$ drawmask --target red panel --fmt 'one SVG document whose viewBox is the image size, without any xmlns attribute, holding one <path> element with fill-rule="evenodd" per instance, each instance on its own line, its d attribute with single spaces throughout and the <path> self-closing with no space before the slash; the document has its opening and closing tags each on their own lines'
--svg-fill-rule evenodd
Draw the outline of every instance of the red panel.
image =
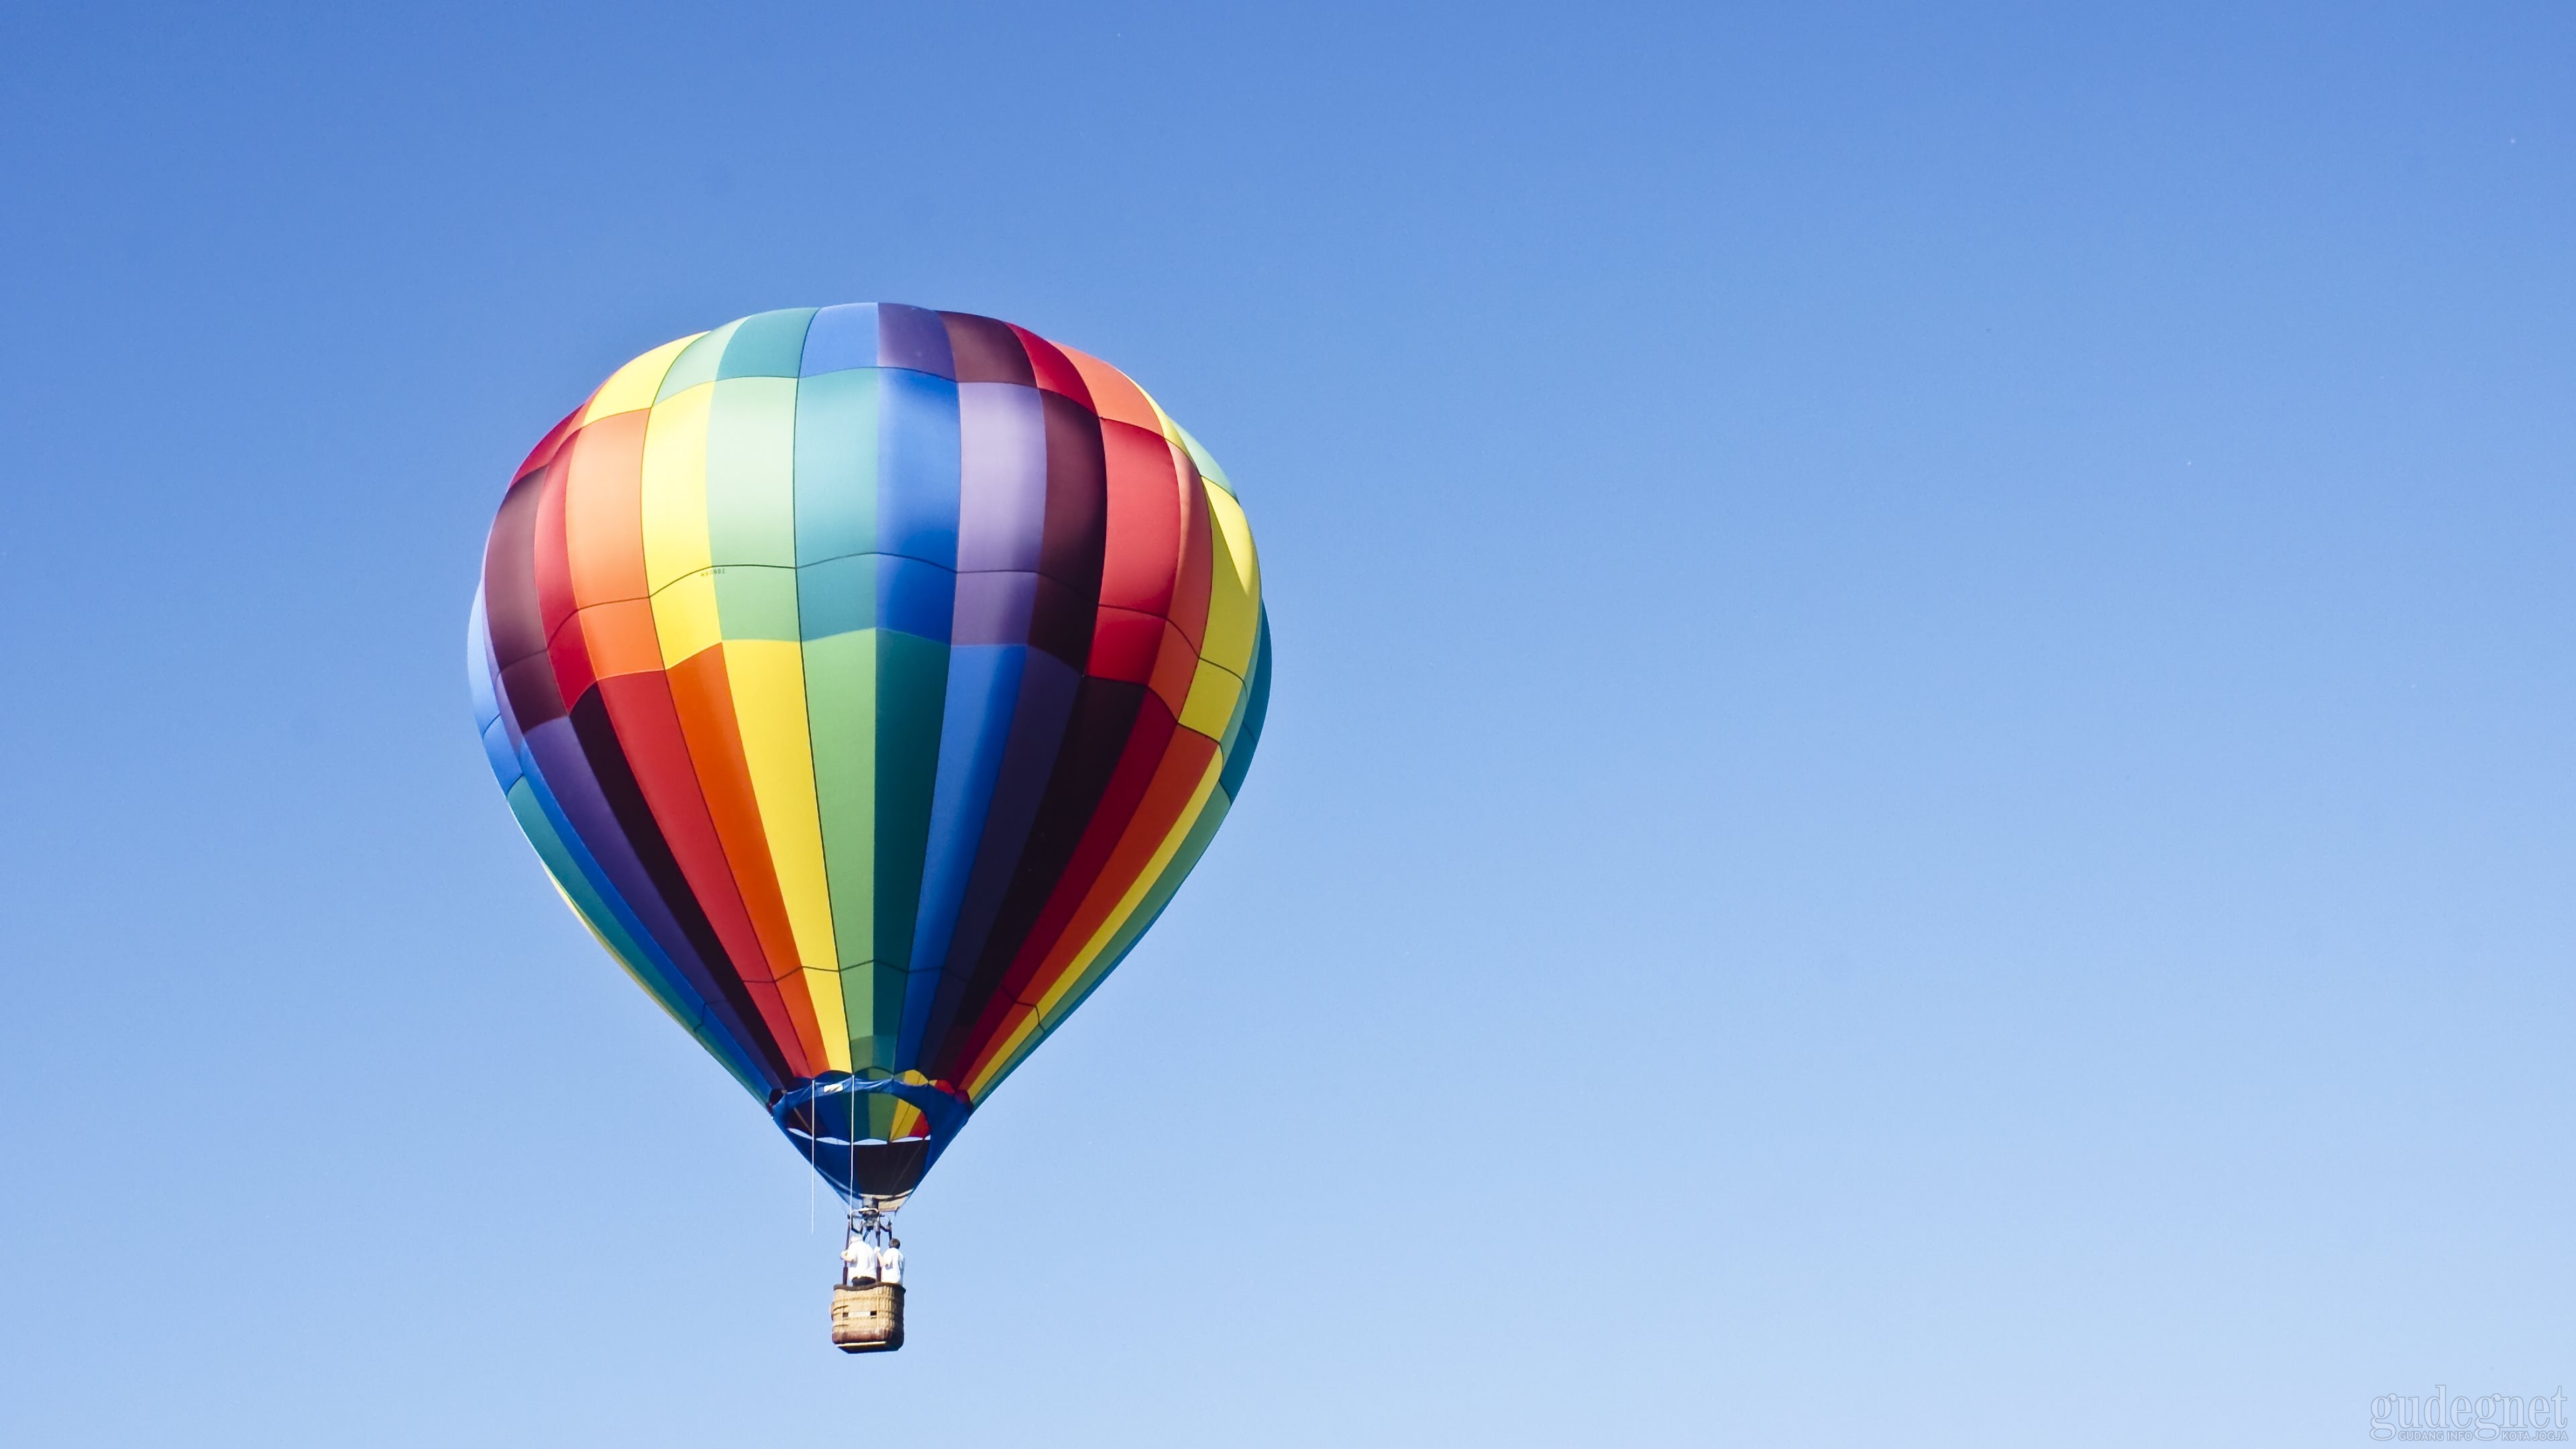
<svg viewBox="0 0 2576 1449">
<path fill-rule="evenodd" d="M 568 469 L 555 467 L 544 473 L 535 516 L 532 566 L 540 621 L 549 642 L 562 629 L 575 611 L 566 547 L 564 502 Z M 567 698 L 577 698 L 580 691 L 568 691 Z"/>
<path fill-rule="evenodd" d="M 1161 424 L 1154 407 L 1138 387 L 1115 367 L 1074 349 L 1059 347 L 1060 351 L 1074 364 L 1089 389 L 1092 409 L 1103 419 L 1126 422 L 1159 435 Z"/>
<path fill-rule="evenodd" d="M 634 673 L 604 677 L 599 686 L 615 732 L 658 826 L 739 977 L 743 979 L 779 1052 L 802 1075 L 811 1075 L 813 1058 L 799 1062 L 801 1037 L 766 971 L 758 937 L 702 794 L 674 698 L 664 673 Z"/>
<path fill-rule="evenodd" d="M 1126 424 L 1104 421 L 1102 434 L 1107 471 L 1107 520 L 1100 602 L 1167 617 L 1171 609 L 1173 584 L 1178 569 L 1183 533 L 1179 485 L 1167 439 Z"/>
<path fill-rule="evenodd" d="M 560 692 L 567 701 L 577 700 L 595 684 L 597 675 L 591 661 L 587 636 L 581 619 L 577 614 L 549 639 L 548 648 L 551 665 Z"/>
<path fill-rule="evenodd" d="M 759 953 L 735 957 L 747 983 L 757 970 L 771 984 L 798 969 L 795 943 L 742 746 L 720 644 L 703 650 L 667 670 L 671 691 L 703 798 L 760 946 Z M 825 1060 L 810 1003 L 800 991 L 790 1001 L 796 1036 L 811 1063 Z"/>
<path fill-rule="evenodd" d="M 1097 614 L 1086 673 L 1096 677 L 1140 683 L 1149 683 L 1166 621 L 1154 616 L 1122 609 L 1101 608 Z"/>
<path fill-rule="evenodd" d="M 1177 715 L 1185 708 L 1189 691 L 1195 681 L 1200 655 L 1199 646 L 1193 643 L 1172 624 L 1165 622 L 1162 626 L 1162 637 L 1147 686 Z"/>
<path fill-rule="evenodd" d="M 1212 538 L 1213 516 L 1205 485 L 1183 450 L 1174 450 L 1182 472 L 1184 532 L 1170 618 L 1194 648 L 1204 648 L 1206 623 L 1211 601 L 1213 554 Z"/>
<path fill-rule="evenodd" d="M 586 398 L 581 406 L 576 408 L 555 425 L 527 456 L 513 475 L 513 482 L 529 473 L 550 463 L 565 440 L 574 431 L 576 422 L 589 400 Z"/>
<path fill-rule="evenodd" d="M 1090 391 L 1080 372 L 1061 350 L 1045 339 L 1013 325 L 1012 330 L 1017 336 L 1028 358 L 1038 388 L 1067 396 L 1089 409 L 1092 405 Z"/>
</svg>

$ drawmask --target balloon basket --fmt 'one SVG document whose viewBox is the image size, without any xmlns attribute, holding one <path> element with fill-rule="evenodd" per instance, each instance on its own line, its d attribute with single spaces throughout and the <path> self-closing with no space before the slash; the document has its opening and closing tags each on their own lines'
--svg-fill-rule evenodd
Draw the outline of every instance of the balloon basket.
<svg viewBox="0 0 2576 1449">
<path fill-rule="evenodd" d="M 904 1343 L 904 1290 L 903 1285 L 878 1283 L 855 1287 L 843 1285 L 835 1287 L 831 1310 L 832 1342 L 843 1351 L 852 1354 L 898 1350 Z"/>
</svg>

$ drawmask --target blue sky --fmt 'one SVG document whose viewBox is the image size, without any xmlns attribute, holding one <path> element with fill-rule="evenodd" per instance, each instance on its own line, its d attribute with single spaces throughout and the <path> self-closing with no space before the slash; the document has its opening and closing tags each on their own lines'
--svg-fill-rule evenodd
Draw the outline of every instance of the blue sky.
<svg viewBox="0 0 2576 1449">
<path fill-rule="evenodd" d="M 2568 562 L 2576 542 L 2576 20 L 2562 7 L 1836 7 L 908 6 L 19 7 L 0 20 L 0 422 L 10 477 L 0 596 L 13 666 L 0 838 L 0 1439 L 29 1444 L 2099 1444 L 2364 1442 L 2375 1394 L 2545 1393 L 2576 1377 L 2567 1103 L 2576 922 Z M 772 1127 L 617 973 L 555 899 L 492 788 L 467 721 L 459 642 L 484 526 L 520 453 L 619 361 L 751 310 L 875 298 L 998 314 L 1112 360 L 1150 386 L 1240 482 L 1262 547 L 1279 667 L 1262 756 L 1218 845 L 1139 953 L 981 1114 L 904 1217 L 918 1295 L 901 1355 L 846 1361 L 823 1341 L 834 1231 Z"/>
</svg>

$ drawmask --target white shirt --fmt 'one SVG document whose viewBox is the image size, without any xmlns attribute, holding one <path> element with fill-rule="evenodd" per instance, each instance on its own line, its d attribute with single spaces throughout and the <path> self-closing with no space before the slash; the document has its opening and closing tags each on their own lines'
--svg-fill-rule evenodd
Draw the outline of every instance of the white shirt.
<svg viewBox="0 0 2576 1449">
<path fill-rule="evenodd" d="M 850 1267 L 850 1276 L 853 1281 L 867 1281 L 879 1277 L 878 1252 L 865 1242 L 854 1240 L 848 1244 L 841 1256 Z"/>
<path fill-rule="evenodd" d="M 881 1281 L 888 1284 L 900 1284 L 902 1267 L 901 1260 L 902 1256 L 898 1248 L 889 1247 L 878 1252 Z"/>
</svg>

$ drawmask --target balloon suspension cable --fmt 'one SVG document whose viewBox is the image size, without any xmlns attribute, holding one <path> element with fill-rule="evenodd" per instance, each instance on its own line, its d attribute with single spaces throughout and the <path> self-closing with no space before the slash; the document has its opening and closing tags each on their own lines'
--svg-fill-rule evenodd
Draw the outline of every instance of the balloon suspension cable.
<svg viewBox="0 0 2576 1449">
<path fill-rule="evenodd" d="M 900 1249 L 900 1240 L 894 1235 L 892 1214 L 870 1206 L 852 1206 L 847 1213 L 847 1236 L 849 1240 L 863 1243 L 880 1254 L 890 1249 Z"/>
</svg>

